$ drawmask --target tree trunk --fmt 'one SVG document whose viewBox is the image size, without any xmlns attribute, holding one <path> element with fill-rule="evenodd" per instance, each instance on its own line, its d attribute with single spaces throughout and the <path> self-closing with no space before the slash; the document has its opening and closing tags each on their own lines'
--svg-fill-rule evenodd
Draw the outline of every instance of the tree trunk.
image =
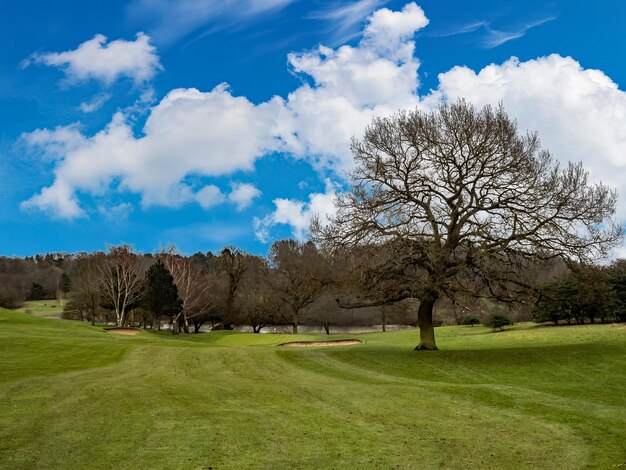
<svg viewBox="0 0 626 470">
<path fill-rule="evenodd" d="M 414 350 L 438 350 L 435 341 L 435 337 L 433 323 L 433 308 L 437 298 L 427 298 L 421 301 L 418 310 L 418 325 L 420 329 L 420 342 Z"/>
<path fill-rule="evenodd" d="M 298 314 L 296 313 L 294 313 L 293 318 L 293 322 L 292 333 L 294 334 L 298 334 Z"/>
<path fill-rule="evenodd" d="M 187 313 L 183 313 L 184 325 L 184 332 L 187 334 L 189 334 L 189 325 L 188 318 L 186 314 Z"/>
<path fill-rule="evenodd" d="M 324 324 L 324 328 L 327 335 L 331 334 L 330 333 L 330 325 L 328 321 L 325 321 Z"/>
</svg>

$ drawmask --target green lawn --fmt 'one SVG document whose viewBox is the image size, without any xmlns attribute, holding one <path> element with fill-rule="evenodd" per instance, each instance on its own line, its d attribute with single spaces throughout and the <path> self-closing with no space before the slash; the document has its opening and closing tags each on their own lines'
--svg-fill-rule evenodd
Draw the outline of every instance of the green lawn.
<svg viewBox="0 0 626 470">
<path fill-rule="evenodd" d="M 0 468 L 204 469 L 257 468 L 417 468 L 421 469 L 458 468 L 626 468 L 626 325 L 598 325 L 551 328 L 522 325 L 497 334 L 480 327 L 437 327 L 439 352 L 414 352 L 419 334 L 414 330 L 356 335 L 365 344 L 330 348 L 293 349 L 275 346 L 283 341 L 327 338 L 314 335 L 257 335 L 220 332 L 178 337 L 148 332 L 132 337 L 117 336 L 78 322 L 50 320 L 0 309 Z"/>
<path fill-rule="evenodd" d="M 63 310 L 63 300 L 53 300 L 25 301 L 24 306 L 17 310 L 37 317 L 48 318 L 60 318 Z"/>
</svg>

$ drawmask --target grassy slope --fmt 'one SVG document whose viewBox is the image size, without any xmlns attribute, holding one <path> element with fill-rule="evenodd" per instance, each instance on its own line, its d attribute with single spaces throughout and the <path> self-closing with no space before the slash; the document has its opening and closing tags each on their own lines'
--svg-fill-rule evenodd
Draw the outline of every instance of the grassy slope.
<svg viewBox="0 0 626 470">
<path fill-rule="evenodd" d="M 518 328 L 495 334 L 479 327 L 437 328 L 441 352 L 413 352 L 418 334 L 414 331 L 360 335 L 365 345 L 332 348 L 290 349 L 273 347 L 277 343 L 297 339 L 316 339 L 316 335 L 257 335 L 222 332 L 175 338 L 148 332 L 134 337 L 115 336 L 78 322 L 44 320 L 15 312 L 0 311 L 0 468 L 278 468 L 609 468 L 626 464 L 626 327 L 609 325 L 553 328 Z"/>
<path fill-rule="evenodd" d="M 36 301 L 28 301 L 24 302 L 24 306 L 17 310 L 37 317 L 48 318 L 60 318 L 63 310 L 63 300 L 38 300 Z"/>
</svg>

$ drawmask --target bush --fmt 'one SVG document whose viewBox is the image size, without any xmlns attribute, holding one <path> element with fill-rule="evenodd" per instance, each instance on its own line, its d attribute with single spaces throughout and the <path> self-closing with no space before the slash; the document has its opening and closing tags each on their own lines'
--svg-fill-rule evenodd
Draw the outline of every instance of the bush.
<svg viewBox="0 0 626 470">
<path fill-rule="evenodd" d="M 475 317 L 470 316 L 468 315 L 469 316 L 464 316 L 460 321 L 459 325 L 466 325 L 473 326 L 480 323 L 480 321 Z"/>
<path fill-rule="evenodd" d="M 511 320 L 505 316 L 501 315 L 493 315 L 488 317 L 484 323 L 484 325 L 493 329 L 499 329 L 501 332 L 505 326 L 513 325 Z"/>
</svg>

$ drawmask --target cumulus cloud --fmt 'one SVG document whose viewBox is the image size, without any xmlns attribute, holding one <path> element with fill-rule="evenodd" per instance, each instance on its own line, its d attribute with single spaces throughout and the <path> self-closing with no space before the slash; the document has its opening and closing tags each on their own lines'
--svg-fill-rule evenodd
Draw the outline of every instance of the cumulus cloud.
<svg viewBox="0 0 626 470">
<path fill-rule="evenodd" d="M 20 204 L 21 209 L 27 211 L 41 210 L 50 214 L 53 218 L 62 219 L 74 219 L 86 216 L 84 211 L 80 206 L 73 188 L 61 182 L 56 181 L 52 186 L 44 188 L 37 194 Z"/>
<path fill-rule="evenodd" d="M 108 42 L 106 37 L 100 34 L 89 40 L 79 45 L 76 49 L 63 52 L 36 53 L 32 55 L 22 63 L 23 67 L 33 64 L 41 64 L 61 68 L 64 72 L 69 83 L 74 83 L 92 80 L 97 80 L 108 86 L 123 77 L 132 79 L 137 84 L 141 84 L 151 80 L 162 67 L 155 46 L 151 44 L 149 37 L 143 33 L 138 33 L 134 41 L 120 39 Z"/>
<path fill-rule="evenodd" d="M 48 160 L 58 160 L 84 146 L 87 144 L 88 140 L 81 132 L 79 123 L 74 123 L 66 126 L 58 126 L 53 129 L 38 129 L 32 132 L 24 134 L 20 137 L 20 143 L 24 144 L 32 149 L 38 150 L 40 154 Z"/>
<path fill-rule="evenodd" d="M 261 191 L 253 185 L 248 183 L 232 183 L 231 190 L 228 194 L 223 193 L 217 186 L 211 184 L 205 186 L 194 194 L 195 199 L 204 210 L 209 209 L 228 201 L 236 206 L 237 211 L 241 211 L 247 208 L 252 204 L 253 200 L 261 195 Z"/>
<path fill-rule="evenodd" d="M 458 98 L 464 98 L 478 106 L 503 103 L 508 113 L 517 120 L 520 129 L 537 131 L 545 147 L 551 151 L 556 158 L 562 161 L 582 161 L 594 180 L 601 181 L 617 188 L 622 196 L 626 196 L 626 184 L 623 176 L 626 169 L 626 93 L 618 88 L 617 84 L 601 71 L 583 68 L 580 63 L 569 57 L 552 55 L 521 63 L 516 57 L 501 64 L 492 64 L 477 72 L 465 67 L 458 67 L 439 75 L 440 88 L 424 100 L 424 104 L 433 105 L 440 99 L 454 100 Z M 626 217 L 626 203 L 621 202 L 619 212 L 621 217 Z"/>
<path fill-rule="evenodd" d="M 195 197 L 198 202 L 203 209 L 208 209 L 212 207 L 216 206 L 222 203 L 226 199 L 224 195 L 218 187 L 214 185 L 206 185 L 196 193 Z"/>
<path fill-rule="evenodd" d="M 76 190 L 100 195 L 114 183 L 116 189 L 140 194 L 144 206 L 156 205 L 175 207 L 196 200 L 204 206 L 208 204 L 207 193 L 195 195 L 194 189 L 183 182 L 187 175 L 216 176 L 253 168 L 255 159 L 279 147 L 280 143 L 274 138 L 281 101 L 277 99 L 256 106 L 245 98 L 232 96 L 226 86 L 222 85 L 207 93 L 192 89 L 173 90 L 152 110 L 145 124 L 142 137 L 136 138 L 124 115 L 118 112 L 107 127 L 91 137 L 76 137 L 74 129 L 38 130 L 23 137 L 26 142 L 34 142 L 47 152 L 67 150 L 55 167 L 55 182 L 25 203 L 25 207 L 38 207 L 48 212 L 55 212 L 55 207 L 59 207 L 58 216 L 65 217 L 80 215 L 79 211 L 62 210 L 66 205 L 77 206 Z M 64 195 L 68 201 L 62 201 Z"/>
<path fill-rule="evenodd" d="M 261 195 L 261 191 L 253 185 L 248 183 L 234 183 L 232 186 L 232 190 L 228 196 L 228 200 L 236 205 L 237 210 L 241 211 L 247 208 L 252 204 L 253 200 Z"/>
<path fill-rule="evenodd" d="M 190 89 L 173 89 L 151 110 L 139 138 L 134 134 L 127 114 L 117 113 L 106 128 L 92 136 L 74 135 L 66 142 L 65 129 L 38 130 L 24 137 L 25 142 L 37 138 L 39 148 L 46 152 L 66 146 L 66 153 L 56 162 L 54 183 L 24 203 L 24 207 L 37 208 L 67 218 L 84 215 L 76 195 L 78 191 L 98 196 L 110 189 L 139 193 L 144 206 L 157 205 L 175 207 L 194 201 L 207 205 L 210 198 L 184 182 L 188 175 L 211 177 L 253 170 L 256 159 L 274 152 L 288 153 L 334 169 L 348 169 L 351 164 L 349 145 L 352 136 L 361 134 L 374 115 L 385 115 L 401 107 L 417 104 L 417 70 L 420 64 L 413 56 L 412 34 L 428 22 L 422 10 L 411 2 L 399 13 L 385 9 L 375 12 L 370 18 L 362 39 L 357 46 L 344 46 L 336 50 L 322 47 L 314 51 L 289 55 L 289 61 L 294 72 L 310 79 L 286 98 L 277 97 L 256 105 L 244 97 L 233 96 L 225 83 L 208 92 Z M 235 187 L 229 199 L 243 209 L 257 194 L 249 187 Z"/>
<path fill-rule="evenodd" d="M 191 185 L 189 176 L 218 177 L 253 170 L 257 159 L 277 151 L 306 160 L 340 178 L 353 165 L 349 146 L 352 135 L 358 138 L 374 116 L 388 115 L 402 108 L 432 109 L 442 100 L 466 99 L 478 105 L 503 103 L 510 115 L 518 120 L 520 130 L 537 130 L 545 145 L 560 161 L 583 161 L 593 178 L 615 186 L 626 195 L 626 184 L 621 177 L 626 163 L 626 94 L 602 71 L 586 69 L 572 58 L 555 55 L 522 62 L 513 58 L 501 64 L 492 64 L 477 72 L 466 67 L 457 67 L 439 76 L 439 88 L 421 97 L 417 94 L 419 61 L 415 56 L 414 33 L 429 23 L 417 5 L 411 2 L 398 12 L 383 8 L 371 14 L 358 45 L 335 48 L 320 47 L 315 50 L 291 54 L 287 58 L 292 71 L 302 78 L 302 84 L 287 96 L 256 104 L 242 96 L 234 96 L 225 83 L 208 92 L 191 89 L 175 89 L 153 106 L 139 135 L 133 132 L 128 114 L 117 113 L 106 128 L 93 135 L 82 134 L 78 125 L 36 130 L 22 139 L 54 161 L 54 182 L 22 204 L 25 209 L 40 209 L 57 217 L 72 218 L 86 214 L 77 196 L 86 193 L 97 196 L 112 190 L 139 194 L 143 205 L 175 206 L 195 202 L 207 208 L 228 201 L 243 210 L 257 196 L 252 185 L 233 185 L 230 194 L 210 185 L 201 188 Z M 267 239 L 272 228 L 283 223 L 291 226 L 295 237 L 305 236 L 312 213 L 328 208 L 335 190 L 328 187 L 325 193 L 313 193 L 308 201 L 276 199 L 274 212 L 255 220 L 258 238 Z M 626 215 L 626 204 L 620 202 L 620 216 Z"/>
<path fill-rule="evenodd" d="M 305 240 L 308 234 L 308 230 L 313 217 L 318 217 L 322 225 L 327 224 L 330 218 L 336 214 L 336 209 L 335 202 L 337 187 L 330 179 L 325 179 L 326 187 L 324 193 L 310 193 L 308 202 L 291 199 L 278 198 L 273 200 L 276 209 L 271 213 L 262 218 L 254 218 L 255 235 L 261 242 L 268 242 L 271 238 L 271 229 L 277 225 L 287 225 L 291 227 L 292 236 L 298 240 Z"/>
<path fill-rule="evenodd" d="M 374 116 L 386 115 L 405 107 L 415 107 L 419 101 L 417 94 L 419 61 L 414 57 L 413 34 L 428 23 L 423 11 L 414 3 L 409 3 L 398 13 L 385 8 L 378 10 L 371 15 L 361 40 L 356 47 L 345 46 L 335 49 L 320 46 L 317 50 L 289 55 L 288 60 L 295 73 L 302 74 L 312 80 L 312 84 L 305 84 L 289 95 L 286 104 L 291 134 L 298 138 L 288 141 L 289 151 L 295 155 L 314 157 L 321 165 L 337 167 L 342 170 L 350 169 L 352 161 L 349 145 L 352 136 L 361 136 L 364 129 Z"/>
</svg>

